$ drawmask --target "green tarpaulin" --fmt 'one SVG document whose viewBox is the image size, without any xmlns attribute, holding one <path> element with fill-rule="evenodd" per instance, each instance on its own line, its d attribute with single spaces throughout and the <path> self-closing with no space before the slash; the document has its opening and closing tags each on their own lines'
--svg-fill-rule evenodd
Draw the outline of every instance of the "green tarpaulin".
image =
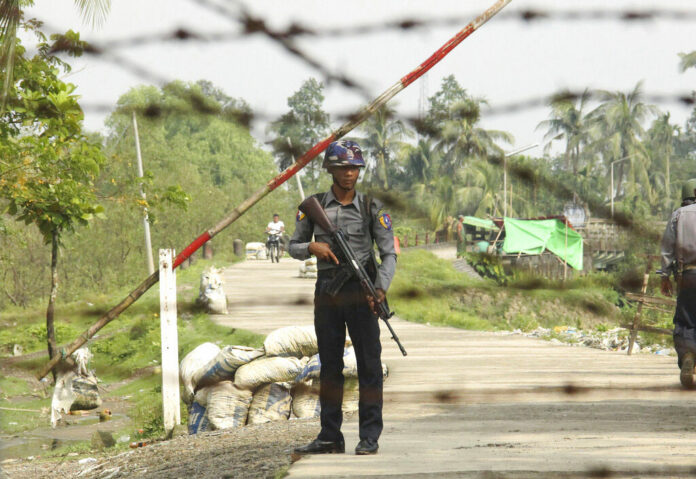
<svg viewBox="0 0 696 479">
<path fill-rule="evenodd" d="M 503 245 L 503 251 L 508 254 L 521 253 L 536 255 L 548 250 L 555 254 L 563 260 L 570 266 L 578 270 L 583 270 L 583 243 L 582 236 L 571 228 L 564 225 L 563 221 L 557 219 L 539 220 L 521 220 L 509 218 L 504 218 L 505 238 Z"/>
<path fill-rule="evenodd" d="M 492 230 L 498 230 L 498 228 L 493 221 L 476 217 L 470 216 L 465 216 L 463 222 L 465 224 L 471 225 L 477 227 Z"/>
</svg>

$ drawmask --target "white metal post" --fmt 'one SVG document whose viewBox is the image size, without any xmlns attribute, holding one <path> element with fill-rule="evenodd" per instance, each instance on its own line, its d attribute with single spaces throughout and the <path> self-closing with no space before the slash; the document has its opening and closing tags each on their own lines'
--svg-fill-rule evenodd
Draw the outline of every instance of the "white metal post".
<svg viewBox="0 0 696 479">
<path fill-rule="evenodd" d="M 176 275 L 173 269 L 174 251 L 170 249 L 159 249 L 159 258 L 160 300 L 160 314 L 162 361 L 162 389 L 164 429 L 167 434 L 181 421 L 180 414 L 179 372 L 178 349 L 177 318 L 176 283 Z"/>
<path fill-rule="evenodd" d="M 153 260 L 151 240 L 147 208 L 144 208 L 143 227 L 144 225 L 145 244 L 148 273 L 151 275 L 154 271 L 154 264 Z M 132 114 L 136 152 L 138 171 L 138 177 L 143 178 L 144 174 L 143 169 L 141 152 L 139 140 L 139 136 L 135 111 Z M 140 189 L 140 193 L 143 200 L 146 201 L 146 196 L 141 182 Z"/>
</svg>

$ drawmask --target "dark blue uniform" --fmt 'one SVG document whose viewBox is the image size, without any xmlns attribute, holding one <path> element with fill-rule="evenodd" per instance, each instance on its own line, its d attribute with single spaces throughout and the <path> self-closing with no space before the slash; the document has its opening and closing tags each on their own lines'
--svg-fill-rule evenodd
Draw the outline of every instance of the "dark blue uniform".
<svg viewBox="0 0 696 479">
<path fill-rule="evenodd" d="M 318 262 L 318 277 L 315 290 L 315 324 L 321 364 L 320 379 L 321 431 L 318 437 L 321 441 L 344 442 L 340 429 L 342 424 L 343 374 L 343 353 L 347 328 L 354 346 L 357 362 L 360 393 L 359 408 L 360 439 L 378 440 L 382 430 L 382 377 L 380 332 L 378 319 L 371 310 L 359 282 L 354 278 L 347 281 L 334 297 L 325 292 L 341 268 L 332 263 Z M 394 275 L 396 260 L 391 220 L 377 201 L 373 200 L 370 209 L 370 221 L 365 221 L 361 211 L 365 206 L 363 194 L 357 193 L 349 205 L 341 205 L 330 189 L 324 196 L 322 204 L 330 220 L 344 231 L 357 256 L 368 271 L 373 270 L 376 288 L 381 288 L 386 292 Z M 301 260 L 309 258 L 308 247 L 313 235 L 316 241 L 330 244 L 334 253 L 338 251 L 327 232 L 315 225 L 302 213 L 298 213 L 295 232 L 290 242 L 289 255 Z M 372 267 L 373 242 L 377 244 L 381 261 L 377 271 Z"/>
</svg>

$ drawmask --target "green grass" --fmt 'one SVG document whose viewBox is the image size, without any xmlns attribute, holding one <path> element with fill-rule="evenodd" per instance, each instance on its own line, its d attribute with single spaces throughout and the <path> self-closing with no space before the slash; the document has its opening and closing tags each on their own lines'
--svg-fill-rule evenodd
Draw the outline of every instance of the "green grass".
<svg viewBox="0 0 696 479">
<path fill-rule="evenodd" d="M 120 316 L 105 327 L 88 344 L 93 356 L 90 366 L 105 384 L 123 380 L 146 367 L 159 365 L 161 357 L 159 314 L 159 291 L 156 285 Z M 187 270 L 177 270 L 179 359 L 203 342 L 212 342 L 222 345 L 236 344 L 258 347 L 263 344 L 264 335 L 213 324 L 206 313 L 194 306 L 201 272 L 208 266 L 226 264 L 217 259 L 213 261 L 200 260 Z M 146 438 L 162 436 L 161 374 L 157 372 L 142 377 L 108 394 L 108 396 L 130 396 L 131 407 L 129 415 L 133 420 L 135 429 L 144 428 Z M 110 294 L 91 294 L 76 302 L 63 304 L 59 301 L 56 310 L 56 330 L 59 343 L 64 344 L 71 341 L 130 292 L 130 288 Z M 3 314 L 0 336 L 0 345 L 22 344 L 26 352 L 41 351 L 45 349 L 45 312 L 39 306 L 25 310 L 15 309 Z M 46 424 L 47 419 L 35 413 L 2 414 L 1 426 L 3 430 L 16 431 L 29 429 Z M 1 378 L 0 393 L 6 397 L 26 393 L 30 387 L 19 378 Z M 48 358 L 43 356 L 16 363 L 17 366 L 31 372 L 36 371 Z M 13 402 L 11 407 L 33 409 L 49 405 L 50 399 L 19 403 Z M 186 423 L 186 411 L 182 409 L 182 422 Z M 8 422 L 18 422 L 17 426 L 8 426 Z M 131 428 L 125 433 L 132 436 Z M 3 400 L 0 405 L 7 405 Z"/>
<path fill-rule="evenodd" d="M 633 310 L 622 303 L 621 296 L 613 286 L 615 278 L 606 274 L 591 274 L 564 282 L 553 281 L 524 274 L 519 274 L 508 278 L 506 286 L 501 286 L 491 279 L 480 280 L 471 278 L 455 270 L 451 262 L 440 259 L 426 250 L 407 250 L 400 256 L 397 267 L 397 273 L 389 292 L 389 298 L 393 309 L 401 318 L 416 322 L 478 330 L 509 330 L 518 329 L 528 331 L 541 327 L 549 328 L 565 325 L 581 328 L 594 328 L 600 325 L 615 327 L 632 315 Z"/>
<path fill-rule="evenodd" d="M 37 412 L 30 412 L 2 409 L 0 412 L 0 431 L 6 434 L 11 434 L 48 425 L 48 415 Z M 36 410 L 41 411 L 44 407 L 46 412 L 50 407 L 51 399 L 47 398 L 43 399 L 35 398 L 36 399 L 16 400 L 11 402 L 7 400 L 0 400 L 0 407 L 18 409 Z"/>
<path fill-rule="evenodd" d="M 31 388 L 25 379 L 11 377 L 0 377 L 0 399 L 5 399 L 9 397 L 26 395 L 31 392 Z"/>
</svg>

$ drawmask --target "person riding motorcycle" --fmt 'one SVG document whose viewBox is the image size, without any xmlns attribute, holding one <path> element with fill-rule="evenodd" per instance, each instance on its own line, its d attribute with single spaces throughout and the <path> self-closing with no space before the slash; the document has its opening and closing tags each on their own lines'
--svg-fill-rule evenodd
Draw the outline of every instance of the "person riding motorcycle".
<svg viewBox="0 0 696 479">
<path fill-rule="evenodd" d="M 272 242 L 276 242 L 281 252 L 282 252 L 283 248 L 282 235 L 285 231 L 285 227 L 284 223 L 280 219 L 277 213 L 273 215 L 273 221 L 269 222 L 266 229 L 268 236 L 266 244 L 267 249 L 270 249 L 270 245 Z"/>
</svg>

